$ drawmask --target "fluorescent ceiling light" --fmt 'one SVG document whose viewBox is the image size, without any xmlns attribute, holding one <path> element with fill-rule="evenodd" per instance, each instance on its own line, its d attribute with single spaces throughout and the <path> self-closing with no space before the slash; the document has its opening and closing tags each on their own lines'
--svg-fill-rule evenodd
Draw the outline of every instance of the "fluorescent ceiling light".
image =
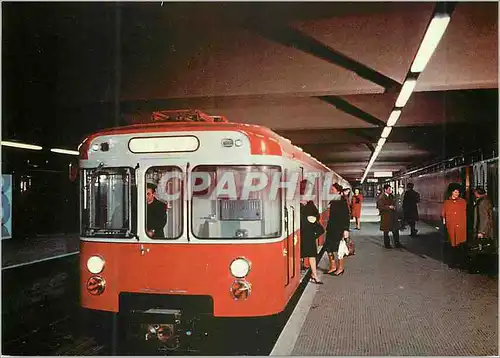
<svg viewBox="0 0 500 358">
<path fill-rule="evenodd" d="M 411 67 L 411 72 L 418 73 L 423 71 L 441 39 L 450 21 L 450 16 L 447 14 L 439 14 L 434 17 L 431 21 L 428 27 L 416 56 L 413 63 Z"/>
<path fill-rule="evenodd" d="M 392 172 L 374 172 L 374 176 L 375 178 L 384 177 L 392 177 Z"/>
<path fill-rule="evenodd" d="M 392 130 L 392 127 L 385 127 L 381 135 L 381 138 L 387 138 Z"/>
<path fill-rule="evenodd" d="M 391 127 L 395 125 L 395 124 L 399 118 L 401 114 L 401 110 L 396 110 L 392 111 L 386 124 L 387 127 Z"/>
<path fill-rule="evenodd" d="M 63 154 L 75 155 L 78 156 L 79 154 L 79 152 L 78 151 L 70 150 L 55 148 L 51 148 L 50 151 L 53 152 Z"/>
<path fill-rule="evenodd" d="M 377 146 L 381 147 L 385 144 L 386 140 L 386 138 L 380 138 L 377 144 Z"/>
<path fill-rule="evenodd" d="M 416 79 L 407 79 L 404 83 L 402 87 L 401 91 L 396 101 L 396 107 L 403 107 L 405 106 L 415 87 L 416 83 Z"/>
<path fill-rule="evenodd" d="M 1 145 L 3 146 L 7 146 L 12 147 L 23 149 L 37 150 L 41 150 L 44 149 L 40 146 L 27 144 L 17 142 L 5 141 L 1 141 Z"/>
</svg>

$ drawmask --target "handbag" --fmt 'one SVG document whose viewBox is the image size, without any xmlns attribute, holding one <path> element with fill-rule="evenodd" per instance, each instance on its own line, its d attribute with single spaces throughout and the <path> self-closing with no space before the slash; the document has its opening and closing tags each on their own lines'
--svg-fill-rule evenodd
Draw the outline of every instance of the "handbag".
<svg viewBox="0 0 500 358">
<path fill-rule="evenodd" d="M 338 258 L 341 259 L 345 256 L 347 256 L 349 255 L 349 251 L 344 238 L 340 242 L 338 250 Z"/>
<path fill-rule="evenodd" d="M 348 238 L 346 243 L 349 253 L 349 255 L 355 255 L 355 245 L 352 239 Z"/>
<path fill-rule="evenodd" d="M 497 254 L 498 250 L 497 249 L 497 240 L 490 238 L 482 238 L 480 239 L 474 239 L 467 243 L 467 253 L 472 256 L 480 254 Z"/>
</svg>

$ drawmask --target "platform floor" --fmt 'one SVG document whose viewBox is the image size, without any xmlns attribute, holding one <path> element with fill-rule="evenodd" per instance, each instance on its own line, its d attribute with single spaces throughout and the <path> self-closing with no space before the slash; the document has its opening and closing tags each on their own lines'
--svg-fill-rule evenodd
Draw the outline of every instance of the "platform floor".
<svg viewBox="0 0 500 358">
<path fill-rule="evenodd" d="M 18 239 L 14 238 L 1 240 L 2 269 L 14 268 L 32 263 L 58 258 L 79 253 L 79 233 L 73 234 L 66 234 L 32 237 L 34 238 Z"/>
<path fill-rule="evenodd" d="M 402 233 L 401 238 L 404 248 L 388 250 L 383 247 L 383 240 L 378 223 L 364 222 L 361 231 L 352 231 L 356 246 L 356 255 L 346 258 L 344 275 L 337 277 L 322 274 L 323 286 L 309 283 L 295 311 L 271 355 L 297 355 L 302 356 L 325 355 L 418 355 L 446 356 L 451 355 L 469 356 L 498 355 L 498 279 L 481 275 L 473 275 L 457 269 L 451 269 L 442 262 L 441 236 L 436 229 L 418 222 L 419 236 L 411 238 L 408 231 Z M 328 268 L 325 254 L 320 263 L 321 270 Z M 304 319 L 293 317 L 296 313 Z"/>
</svg>

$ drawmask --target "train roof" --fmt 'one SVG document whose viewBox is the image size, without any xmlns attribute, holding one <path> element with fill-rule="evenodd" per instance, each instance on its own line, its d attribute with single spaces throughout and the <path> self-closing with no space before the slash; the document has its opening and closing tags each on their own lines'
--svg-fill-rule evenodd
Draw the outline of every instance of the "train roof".
<svg viewBox="0 0 500 358">
<path fill-rule="evenodd" d="M 215 121 L 211 122 L 207 121 L 153 121 L 151 122 L 134 124 L 106 129 L 95 133 L 87 137 L 83 142 L 81 146 L 84 151 L 93 139 L 102 136 L 138 133 L 148 134 L 153 133 L 185 131 L 183 132 L 202 131 L 235 131 L 243 133 L 249 138 L 251 145 L 251 153 L 259 155 L 279 155 L 295 159 L 322 171 L 333 171 L 299 147 L 292 144 L 291 141 L 279 135 L 268 128 L 263 126 L 222 121 Z"/>
</svg>

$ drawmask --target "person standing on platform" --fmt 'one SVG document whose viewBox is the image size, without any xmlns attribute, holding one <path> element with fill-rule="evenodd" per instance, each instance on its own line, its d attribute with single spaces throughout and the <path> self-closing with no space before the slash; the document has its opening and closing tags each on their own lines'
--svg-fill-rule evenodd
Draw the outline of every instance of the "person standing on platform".
<svg viewBox="0 0 500 358">
<path fill-rule="evenodd" d="M 420 194 L 414 190 L 414 184 L 409 182 L 407 186 L 407 190 L 405 193 L 403 201 L 403 205 L 404 217 L 405 222 L 409 224 L 411 231 L 409 236 L 416 236 L 418 231 L 415 228 L 415 224 L 419 219 L 419 217 L 417 205 L 420 201 Z"/>
<path fill-rule="evenodd" d="M 351 201 L 351 216 L 355 219 L 356 225 L 356 229 L 360 231 L 360 223 L 361 209 L 363 198 L 363 197 L 358 188 L 354 189 L 354 194 Z"/>
<path fill-rule="evenodd" d="M 491 200 L 486 196 L 486 192 L 483 187 L 476 187 L 473 192 L 475 199 L 473 210 L 473 232 L 474 238 L 468 246 L 467 256 L 468 272 L 473 273 L 484 271 L 498 272 L 497 266 L 498 262 L 497 250 L 498 242 L 495 232 L 495 228 L 493 216 L 493 206 Z"/>
<path fill-rule="evenodd" d="M 338 276 L 344 273 L 344 260 L 343 255 L 338 255 L 341 240 L 349 237 L 349 232 L 350 218 L 348 209 L 345 200 L 342 196 L 342 187 L 339 183 L 334 183 L 331 190 L 333 195 L 333 200 L 330 201 L 329 206 L 329 219 L 327 225 L 325 247 L 329 257 L 330 263 L 330 267 L 327 273 Z M 338 263 L 338 267 L 334 256 L 337 255 Z"/>
<path fill-rule="evenodd" d="M 406 228 L 406 224 L 404 218 L 403 204 L 404 194 L 404 185 L 401 184 L 398 188 L 396 198 L 396 212 L 398 220 L 399 226 L 399 230 L 405 230 Z"/>
<path fill-rule="evenodd" d="M 319 279 L 317 272 L 316 257 L 318 253 L 316 240 L 324 233 L 324 229 L 319 222 L 320 214 L 319 216 L 319 211 L 312 201 L 309 201 L 305 204 L 300 203 L 301 224 L 300 233 L 301 245 L 300 243 L 301 251 L 301 258 L 308 258 L 311 269 L 311 277 L 310 281 L 317 284 L 324 284 Z"/>
<path fill-rule="evenodd" d="M 490 239 L 493 238 L 494 233 L 493 232 L 494 227 L 493 220 L 493 207 L 490 199 L 486 195 L 485 190 L 481 187 L 477 187 L 474 191 L 474 195 L 476 199 L 474 205 L 474 232 L 475 238 L 480 239 L 486 238 Z"/>
<path fill-rule="evenodd" d="M 377 207 L 380 213 L 381 217 L 380 226 L 380 230 L 383 231 L 384 239 L 384 246 L 388 249 L 392 248 L 389 237 L 389 231 L 391 231 L 393 236 L 394 246 L 400 249 L 402 246 L 399 240 L 399 230 L 394 197 L 392 194 L 392 187 L 388 184 L 384 184 L 384 191 L 378 199 L 377 202 Z"/>
<path fill-rule="evenodd" d="M 455 267 L 460 266 L 463 257 L 463 243 L 465 243 L 467 238 L 467 213 L 467 201 L 460 197 L 460 192 L 461 186 L 457 183 L 451 183 L 448 187 L 448 191 L 449 195 L 448 199 L 444 201 L 442 208 L 441 215 L 443 224 L 446 230 L 447 242 L 451 245 L 450 266 Z"/>
</svg>

